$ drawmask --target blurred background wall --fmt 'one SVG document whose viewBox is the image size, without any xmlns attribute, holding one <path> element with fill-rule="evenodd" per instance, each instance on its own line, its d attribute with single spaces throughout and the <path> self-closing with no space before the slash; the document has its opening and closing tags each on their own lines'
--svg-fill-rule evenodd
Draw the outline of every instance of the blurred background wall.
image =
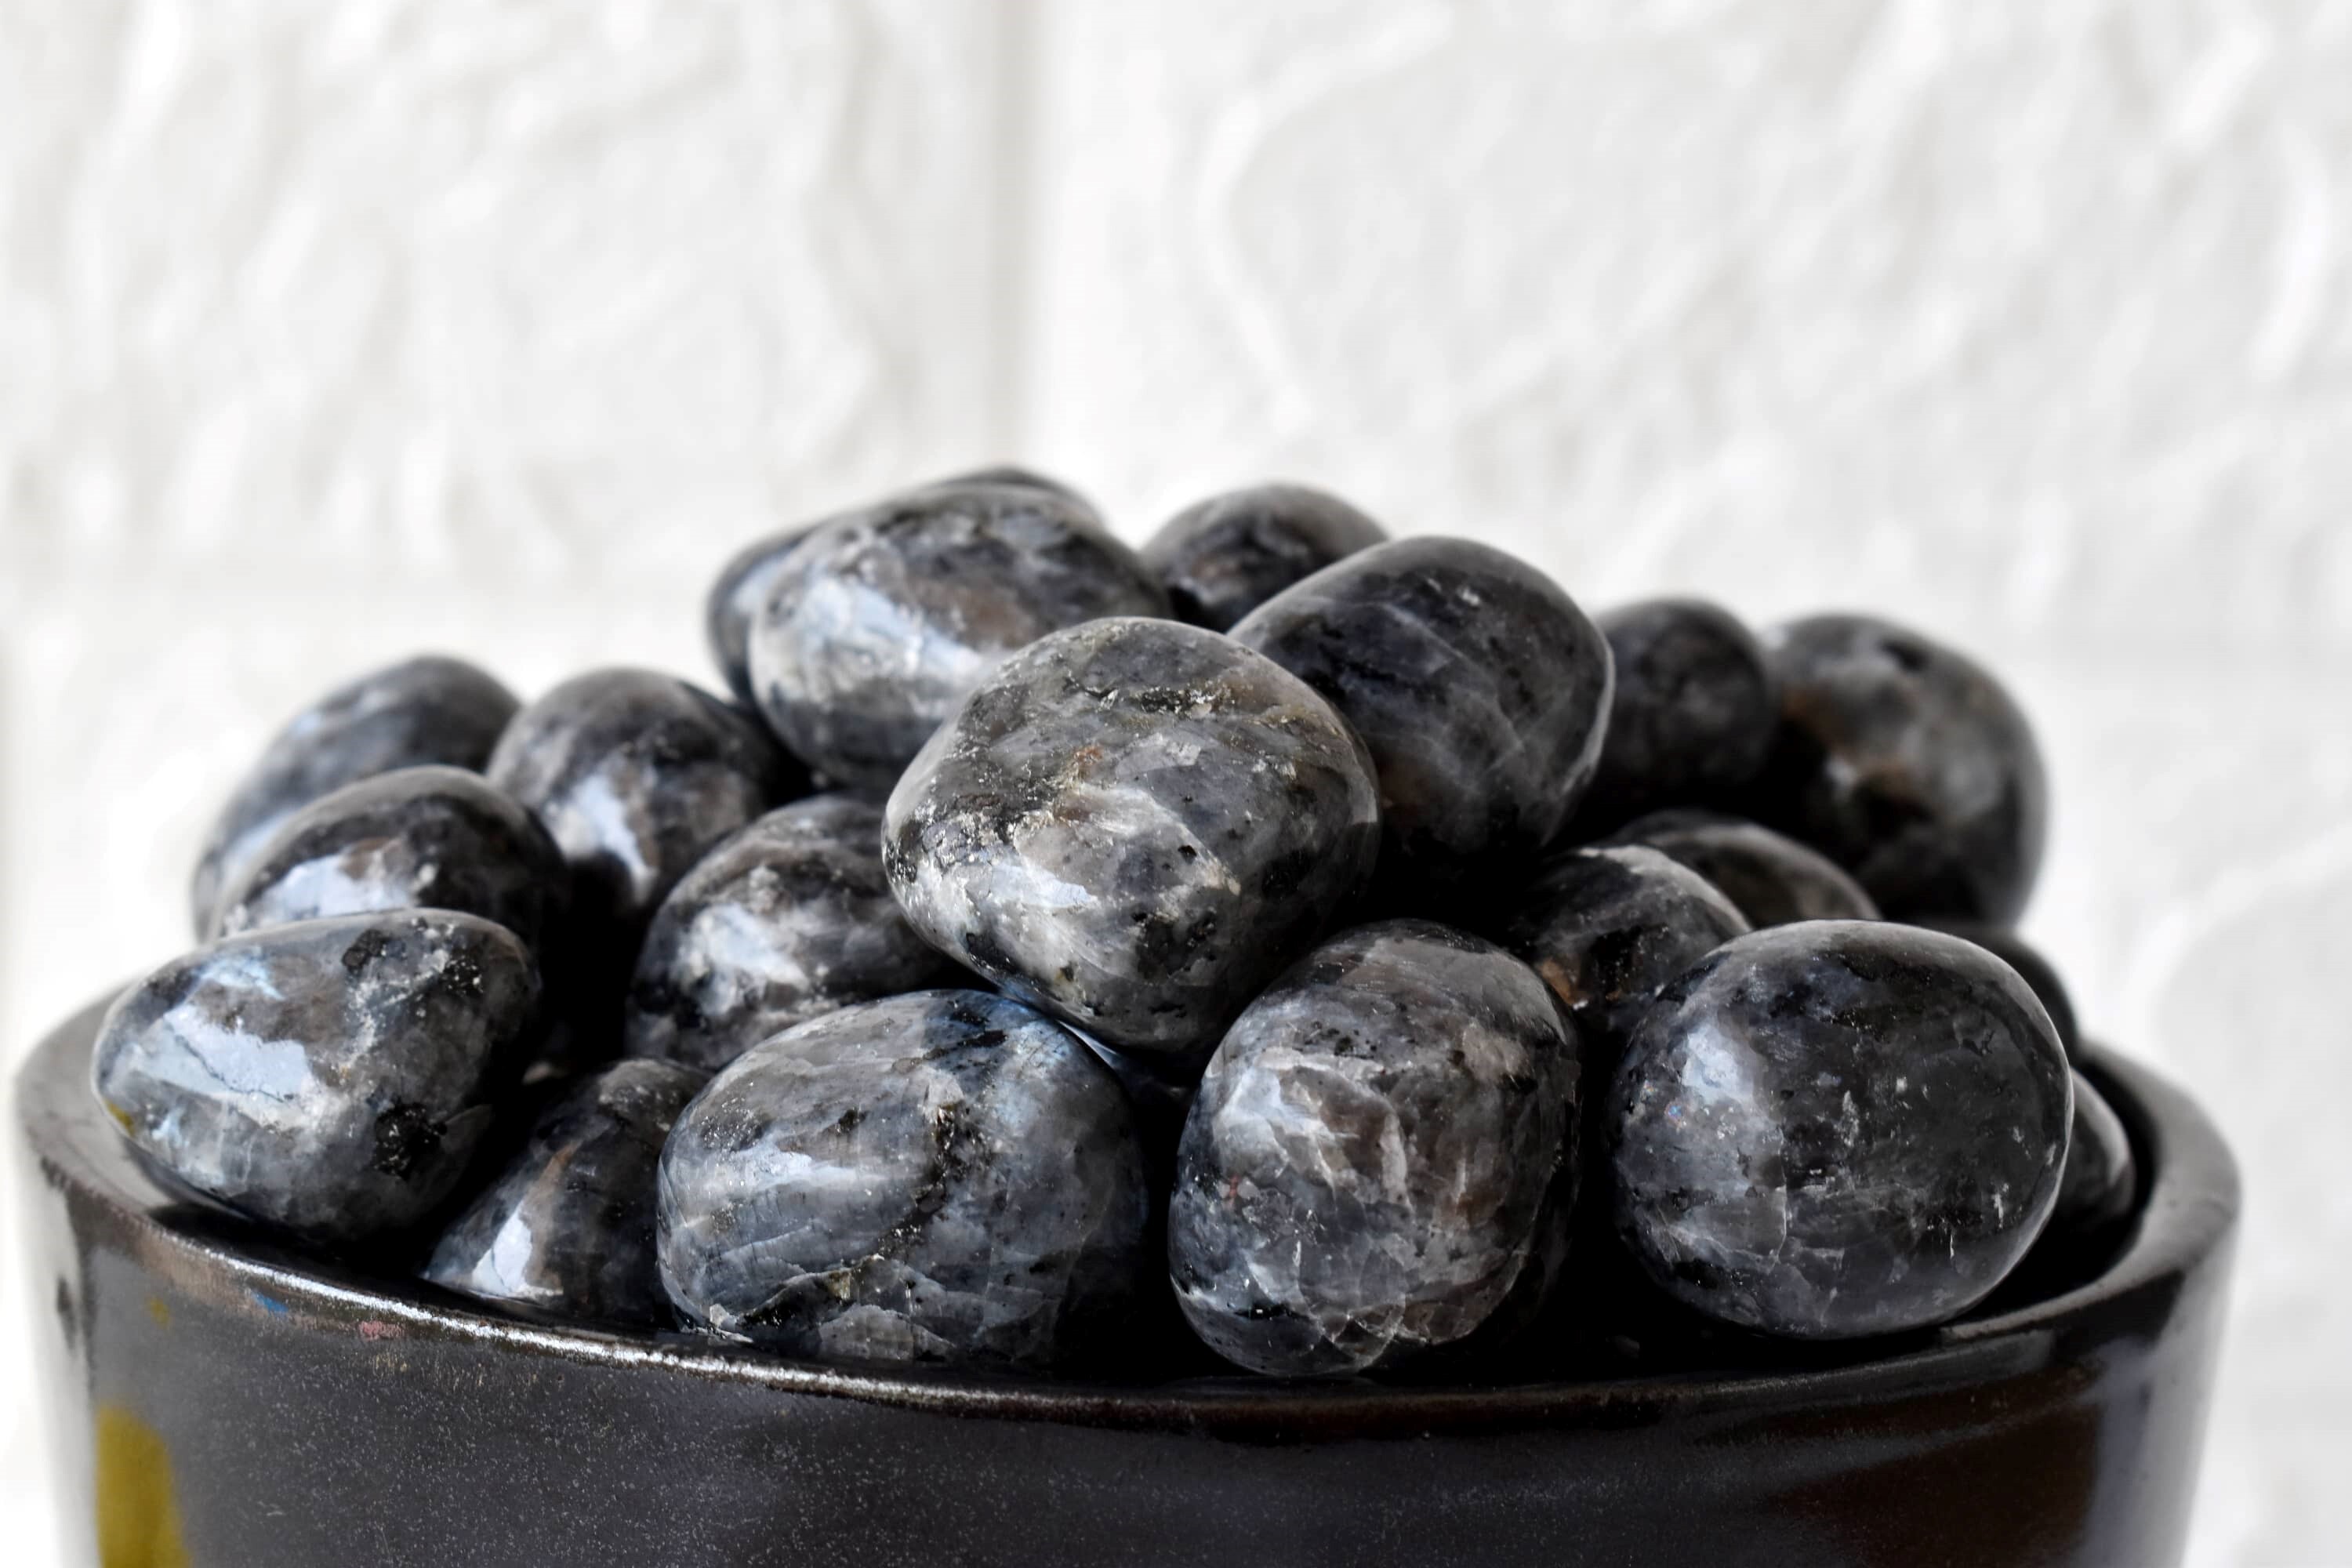
<svg viewBox="0 0 2352 1568">
<path fill-rule="evenodd" d="M 1036 462 L 1091 490 L 1133 538 L 1193 494 L 1270 475 L 1328 484 L 1399 529 L 1472 534 L 1530 555 L 1591 607 L 1667 588 L 1715 595 L 1760 621 L 1819 605 L 1881 606 L 2004 671 L 2040 725 L 2056 786 L 2054 848 L 2026 928 L 2063 966 L 2093 1029 L 2191 1084 L 2231 1130 L 2251 1181 L 2232 1337 L 2196 1531 L 2199 1568 L 2346 1563 L 2340 1478 L 2352 1461 L 2352 1184 L 2341 1176 L 2352 1058 L 2344 988 L 2352 867 L 2352 5 L 2140 0 L 1997 4 L 1087 4 L 1083 0 L 606 4 L 0 0 L 0 1037 L 12 1059 L 73 1005 L 184 944 L 184 876 L 210 810 L 272 727 L 331 679 L 424 646 L 478 656 L 527 692 L 589 663 L 645 662 L 710 679 L 698 637 L 702 584 L 745 537 L 892 485 L 1000 457 Z M 51 1326 L 12 1272 L 0 1297 L 0 1509 L 40 1563 L 46 1506 L 21 1347 Z"/>
</svg>

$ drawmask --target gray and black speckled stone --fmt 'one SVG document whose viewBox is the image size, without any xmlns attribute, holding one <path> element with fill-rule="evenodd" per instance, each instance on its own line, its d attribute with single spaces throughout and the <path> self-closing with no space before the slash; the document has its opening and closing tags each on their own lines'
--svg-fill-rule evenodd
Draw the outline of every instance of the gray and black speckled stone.
<svg viewBox="0 0 2352 1568">
<path fill-rule="evenodd" d="M 93 1084 L 99 1098 L 134 1145 L 187 1186 L 249 1215 L 320 1242 L 353 1242 L 423 1220 L 454 1189 L 491 1119 L 491 1101 L 520 1070 L 531 1044 L 541 986 L 530 952 L 509 931 L 466 914 L 419 910 L 319 920 L 232 937 L 165 964 L 128 991 L 106 1015 L 93 1058 Z"/>
<path fill-rule="evenodd" d="M 679 882 L 657 910 L 640 950 L 625 1021 L 624 1048 L 632 1055 L 670 1058 L 712 1072 L 771 1035 L 845 1005 L 956 983 L 962 973 L 908 926 L 882 871 L 882 808 L 855 796 L 833 794 L 811 797 L 769 814 L 721 841 Z"/>
<path fill-rule="evenodd" d="M 2073 1113 L 2070 1070 L 2042 1008 L 2015 973 L 1970 943 L 1915 928 L 1878 922 L 1803 922 L 1736 938 L 1670 985 L 1634 1037 L 1610 1092 L 1604 1119 L 1619 1232 L 1653 1281 L 1704 1315 L 1772 1335 L 1839 1340 L 1922 1328 L 1958 1316 L 1991 1291 L 2032 1246 L 2057 1201 Z"/>
<path fill-rule="evenodd" d="M 1177 513 L 1141 548 L 1142 558 L 1158 574 L 1180 619 L 1224 632 L 1266 600 L 1322 568 L 1389 538 L 1381 525 L 1339 497 L 1306 486 L 1275 482 L 1210 496 Z"/>
<path fill-rule="evenodd" d="M 1580 1029 L 1596 1084 L 1606 1084 L 1631 1036 L 1665 985 L 1729 939 L 1748 932 L 1750 924 L 1726 896 L 1697 874 L 1646 846 L 1630 845 L 1571 849 L 1547 861 L 1497 929 L 1498 940 L 1542 977 Z"/>
<path fill-rule="evenodd" d="M 1215 1352 L 1249 1370 L 1282 1376 L 1384 1371 L 1425 1352 L 1463 1345 L 1506 1313 L 1537 1309 L 1562 1250 L 1573 1194 L 1580 1054 L 1543 984 L 1526 965 L 1489 942 L 1423 921 L 1397 921 L 1355 929 L 1322 944 L 1242 1013 L 1212 1059 L 1184 1128 L 1168 1227 L 1171 1278 L 1188 1321 Z"/>
<path fill-rule="evenodd" d="M 1965 657 L 1903 627 L 1858 616 L 1821 616 L 1775 628 L 1765 637 L 1781 691 L 1781 718 L 1773 752 L 1754 795 L 1758 817 L 1820 848 L 1854 875 L 1889 919 L 1941 916 L 2011 924 L 2028 903 L 2043 849 L 2048 792 L 2042 762 L 2027 720 L 1998 681 Z"/>
<path fill-rule="evenodd" d="M 1264 653 L 1324 694 L 1364 740 L 1377 766 L 1385 833 L 1382 879 L 1444 891 L 1474 883 L 1495 868 L 1521 867 L 1556 835 L 1584 793 L 1601 752 L 1612 686 L 1608 644 L 1569 596 L 1531 565 L 1466 540 L 1412 537 L 1361 551 L 1280 593 L 1233 627 L 1234 640 Z"/>
<path fill-rule="evenodd" d="M 2070 1058 L 2079 1066 L 2081 1041 L 2079 1024 L 2068 991 L 2059 973 L 2048 958 L 2011 929 L 1979 921 L 1924 918 L 1914 923 L 1969 941 L 1994 954 L 2019 973 L 2042 1003 Z"/>
<path fill-rule="evenodd" d="M 561 851 L 531 812 L 478 773 L 442 765 L 397 769 L 343 787 L 309 805 L 282 825 L 242 882 L 226 890 L 215 936 L 310 919 L 413 908 L 446 909 L 477 915 L 511 930 L 537 952 L 563 919 L 569 875 Z"/>
<path fill-rule="evenodd" d="M 1117 1353 L 1152 1263 L 1143 1250 L 1151 1208 L 1130 1108 L 1110 1069 L 1061 1026 L 1006 997 L 973 991 L 930 991 L 836 1010 L 759 1045 L 720 1072 L 679 1118 L 660 1162 L 658 1226 L 660 1272 L 670 1297 L 689 1320 L 721 1333 L 826 1360 L 980 1362 L 1045 1371 L 1102 1361 Z"/>
<path fill-rule="evenodd" d="M 2104 1096 L 2078 1070 L 2073 1079 L 2074 1101 L 2071 1135 L 2056 1202 L 2044 1243 L 2097 1243 L 2131 1217 L 2137 1196 L 2138 1173 L 2126 1129 Z"/>
<path fill-rule="evenodd" d="M 1778 693 L 1763 647 L 1743 622 L 1715 604 L 1693 599 L 1660 599 L 1618 607 L 1595 617 L 1612 649 L 1615 681 L 1605 744 L 1579 821 L 1596 830 L 1660 808 L 1713 804 L 1731 798 L 1760 772 L 1771 746 L 1778 720 Z"/>
<path fill-rule="evenodd" d="M 788 554 L 749 629 L 749 658 L 758 707 L 774 731 L 814 768 L 841 787 L 884 792 L 940 722 L 1008 654 L 1053 631 L 1107 616 L 1164 616 L 1167 600 L 1148 566 L 1107 531 L 1087 504 L 1034 484 L 939 483 L 825 522 Z"/>
<path fill-rule="evenodd" d="M 289 721 L 275 736 L 226 803 L 208 837 L 191 884 L 192 921 L 200 937 L 213 929 L 225 888 L 242 879 L 260 850 L 285 819 L 313 800 L 359 780 L 399 768 L 436 763 L 471 769 L 482 768 L 518 706 L 516 697 L 495 679 L 469 663 L 426 655 L 372 671 L 336 688 Z"/>
<path fill-rule="evenodd" d="M 1856 880 L 1821 852 L 1755 822 L 1706 811 L 1675 808 L 1648 815 L 1626 825 L 1612 840 L 1650 846 L 1714 883 L 1757 929 L 1810 920 L 1874 920 L 1881 917 L 1876 904 Z"/>
<path fill-rule="evenodd" d="M 887 805 L 885 868 L 910 923 L 930 942 L 1026 1002 L 1066 1018 L 1114 1048 L 1199 1064 L 1247 1000 L 1309 947 L 1368 880 L 1379 848 L 1374 773 L 1361 743 L 1318 694 L 1267 659 L 1216 634 L 1169 620 L 1100 620 L 1044 639 L 1008 660 L 938 733 L 907 771 Z"/>
<path fill-rule="evenodd" d="M 522 1149 L 443 1233 L 422 1276 L 450 1290 L 574 1320 L 637 1326 L 668 1327 L 675 1318 L 659 1279 L 654 1245 L 657 1162 L 673 1122 L 707 1079 L 707 1074 L 676 1062 L 636 1060 L 612 1064 L 574 1083 L 537 1119 Z"/>
</svg>

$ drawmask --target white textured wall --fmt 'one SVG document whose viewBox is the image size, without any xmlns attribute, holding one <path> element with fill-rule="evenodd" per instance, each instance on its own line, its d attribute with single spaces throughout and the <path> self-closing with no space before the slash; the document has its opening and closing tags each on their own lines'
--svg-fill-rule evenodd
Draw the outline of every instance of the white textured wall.
<svg viewBox="0 0 2352 1568">
<path fill-rule="evenodd" d="M 592 660 L 699 667 L 699 584 L 744 535 L 891 482 L 1000 455 L 1038 460 L 1094 489 L 1134 533 L 1196 491 L 1276 473 L 1327 481 L 1402 527 L 1475 534 L 1531 554 L 1593 605 L 1668 586 L 1712 593 L 1761 618 L 1819 605 L 1880 605 L 1974 649 L 2010 674 L 2042 729 L 2058 791 L 2053 857 L 2028 928 L 2067 969 L 2091 1026 L 2193 1084 L 2233 1132 L 2252 1189 L 2231 1344 L 2197 1531 L 2200 1568 L 2352 1563 L 2333 1521 L 2352 1449 L 2352 1185 L 2338 1175 L 2352 1051 L 2342 984 L 2352 920 L 2352 5 L 2135 0 L 1997 4 L 618 4 L 0 0 L 0 1041 L 15 1053 L 68 1006 L 180 944 L 184 869 L 210 808 L 272 725 L 330 679 L 423 645 L 478 655 L 526 688 Z M 37 1429 L 14 1380 L 0 1387 L 0 1504 L 41 1521 Z M 0 1336 L 24 1342 L 23 1282 L 6 1279 Z"/>
</svg>

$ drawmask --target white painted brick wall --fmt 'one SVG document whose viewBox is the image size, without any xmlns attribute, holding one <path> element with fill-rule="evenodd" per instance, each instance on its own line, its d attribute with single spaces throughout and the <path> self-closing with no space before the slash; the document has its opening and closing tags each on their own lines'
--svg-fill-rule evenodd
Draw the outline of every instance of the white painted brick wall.
<svg viewBox="0 0 2352 1568">
<path fill-rule="evenodd" d="M 331 678 L 423 645 L 478 655 L 526 688 L 587 662 L 645 661 L 699 672 L 698 586 L 743 535 L 892 482 L 1001 455 L 1034 458 L 1097 490 L 1133 535 L 1200 490 L 1276 473 L 1328 482 L 1402 527 L 1471 533 L 1529 553 L 1593 605 L 1666 587 L 1710 592 L 1761 618 L 1824 604 L 1880 605 L 1975 649 L 2010 675 L 2042 728 L 2059 795 L 2053 857 L 2028 928 L 2066 967 L 2091 1025 L 2193 1084 L 2233 1131 L 2252 1192 L 2233 1333 L 2193 1553 L 2200 1568 L 2352 1563 L 2332 1521 L 2352 1447 L 2352 1188 L 2334 1174 L 2352 1058 L 2339 984 L 2352 903 L 2352 5 L 2149 0 L 1996 4 L 1091 4 L 1084 0 L 625 4 L 0 0 L 0 1037 L 13 1052 L 73 1004 L 179 943 L 184 870 L 210 807 L 274 722 Z M 37 1431 L 12 1364 L 0 1397 L 0 1505 L 45 1531 Z M 0 1281 L 0 1334 L 13 1352 L 29 1335 L 14 1277 Z"/>
</svg>

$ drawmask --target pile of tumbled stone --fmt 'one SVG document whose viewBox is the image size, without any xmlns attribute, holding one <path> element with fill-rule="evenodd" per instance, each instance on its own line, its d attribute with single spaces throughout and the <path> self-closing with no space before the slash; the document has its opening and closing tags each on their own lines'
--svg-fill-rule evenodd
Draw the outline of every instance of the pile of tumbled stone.
<svg viewBox="0 0 2352 1568">
<path fill-rule="evenodd" d="M 707 630 L 731 700 L 646 669 L 593 670 L 521 705 L 492 677 L 455 659 L 418 658 L 339 688 L 284 728 L 224 810 L 194 882 L 200 945 L 125 993 L 100 1030 L 95 1090 L 158 1175 L 303 1246 L 527 1314 L 723 1336 L 806 1356 L 1148 1375 L 1186 1336 L 1257 1373 L 1506 1375 L 1576 1365 L 1578 1346 L 1665 1343 L 1678 1324 L 1738 1347 L 1904 1333 L 1969 1312 L 2033 1257 L 2085 1257 L 2128 1220 L 2136 1182 L 2126 1129 L 2070 1061 L 2073 1023 L 2053 976 L 2012 933 L 2041 855 L 2046 786 L 2028 725 L 1997 682 L 1958 653 L 1878 619 L 1824 615 L 1758 635 L 1711 604 L 1652 601 L 1593 618 L 1532 565 L 1466 539 L 1397 538 L 1328 493 L 1265 485 L 1199 503 L 1135 552 L 1066 486 L 1003 468 L 936 483 L 757 542 L 729 564 L 709 597 Z"/>
</svg>

